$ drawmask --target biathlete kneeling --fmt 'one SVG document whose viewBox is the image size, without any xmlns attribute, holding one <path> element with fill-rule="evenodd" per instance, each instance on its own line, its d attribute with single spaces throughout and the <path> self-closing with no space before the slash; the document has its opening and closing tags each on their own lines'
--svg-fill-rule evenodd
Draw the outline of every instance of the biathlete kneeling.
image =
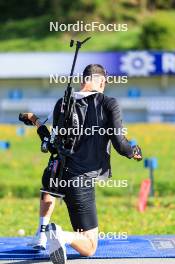
<svg viewBox="0 0 175 264">
<path fill-rule="evenodd" d="M 90 134 L 88 129 L 88 134 L 80 134 L 79 142 L 74 153 L 66 158 L 62 179 L 67 184 L 63 187 L 59 186 L 59 193 L 63 195 L 68 211 L 70 219 L 74 232 L 63 231 L 61 227 L 53 223 L 47 225 L 54 208 L 54 198 L 46 194 L 41 201 L 39 236 L 41 239 L 39 245 L 45 247 L 46 238 L 44 244 L 42 241 L 42 234 L 46 234 L 49 247 L 49 251 L 50 257 L 53 263 L 66 263 L 66 251 L 65 244 L 68 244 L 84 256 L 92 256 L 96 251 L 98 240 L 98 226 L 95 197 L 95 188 L 92 183 L 94 178 L 107 177 L 111 177 L 110 156 L 110 142 L 119 154 L 130 159 L 142 160 L 142 155 L 140 147 L 136 146 L 132 148 L 125 136 L 121 133 L 99 134 L 97 130 L 94 134 Z M 109 97 L 104 95 L 106 72 L 102 66 L 97 64 L 88 65 L 84 70 L 83 75 L 84 82 L 81 85 L 81 91 L 73 93 L 77 103 L 77 112 L 79 116 L 79 120 L 82 120 L 82 108 L 84 112 L 83 123 L 84 129 L 95 127 L 103 128 L 107 131 L 110 128 L 121 132 L 123 127 L 121 119 L 119 105 L 115 98 Z M 61 108 L 62 98 L 55 105 L 53 116 L 53 127 L 59 126 L 58 121 Z M 26 114 L 27 119 L 38 127 L 38 133 L 43 128 L 36 116 L 32 114 Z M 75 188 L 74 184 L 75 179 L 84 183 Z M 85 80 L 88 76 L 88 81 Z M 93 77 L 95 74 L 95 80 Z M 88 185 L 86 184 L 88 180 Z"/>
</svg>

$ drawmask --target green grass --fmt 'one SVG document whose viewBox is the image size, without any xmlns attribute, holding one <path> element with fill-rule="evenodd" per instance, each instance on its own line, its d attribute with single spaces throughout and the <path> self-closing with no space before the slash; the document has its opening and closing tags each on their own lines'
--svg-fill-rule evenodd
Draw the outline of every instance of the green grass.
<svg viewBox="0 0 175 264">
<path fill-rule="evenodd" d="M 55 34 L 51 34 L 43 38 L 25 37 L 18 38 L 20 37 L 15 37 L 11 39 L 7 40 L 0 40 L 0 52 L 7 52 L 12 51 L 16 52 L 35 51 L 71 51 L 69 45 L 71 37 L 70 35 L 59 34 L 59 35 Z M 114 33 L 116 32 L 101 33 L 79 34 L 74 38 L 82 40 L 88 36 L 91 36 L 92 38 L 88 44 L 83 47 L 83 51 L 101 51 L 120 50 L 135 49 L 137 46 L 137 42 L 139 35 L 139 27 L 133 27 L 127 32 L 122 32 Z"/>
<path fill-rule="evenodd" d="M 84 33 L 58 32 L 49 32 L 49 22 L 54 20 L 52 17 L 46 16 L 42 16 L 38 18 L 32 19 L 28 18 L 22 21 L 9 21 L 0 25 L 1 34 L 0 39 L 0 51 L 2 52 L 17 51 L 15 52 L 28 51 L 70 51 L 69 42 L 72 36 L 77 39 L 81 39 L 85 38 L 90 35 L 92 39 L 82 50 L 95 51 L 99 51 L 121 49 L 132 49 L 136 47 L 136 43 L 139 31 L 139 27 L 135 25 L 134 28 L 130 26 L 128 32 L 92 32 Z"/>
<path fill-rule="evenodd" d="M 38 191 L 40 184 L 43 168 L 47 166 L 47 163 L 49 155 L 40 153 L 40 142 L 39 138 L 36 134 L 35 130 L 28 128 L 26 130 L 26 135 L 23 137 L 18 137 L 16 134 L 16 127 L 10 126 L 3 126 L 0 130 L 0 138 L 6 140 L 10 139 L 11 148 L 5 152 L 1 151 L 1 155 L 2 155 L 0 171 L 1 177 L 0 194 L 1 198 L 4 195 L 10 196 L 25 197 L 29 197 L 38 195 Z"/>
<path fill-rule="evenodd" d="M 165 202 L 165 198 L 155 198 L 144 213 L 139 213 L 136 208 L 137 199 L 132 197 L 105 197 L 97 193 L 97 206 L 99 225 L 100 232 L 116 232 L 116 234 L 125 232 L 129 235 L 134 234 L 175 234 L 175 201 L 174 197 L 167 197 Z M 38 198 L 26 199 L 8 198 L 0 199 L 0 216 L 1 220 L 0 231 L 0 236 L 18 236 L 18 229 L 24 229 L 26 235 L 33 235 L 37 228 L 38 223 L 39 201 L 39 196 Z M 70 225 L 69 218 L 65 205 L 63 204 L 56 203 L 56 207 L 51 220 L 63 226 L 65 230 L 72 230 Z"/>
<path fill-rule="evenodd" d="M 174 33 L 175 29 L 175 25 L 173 22 L 175 19 L 175 12 L 174 10 L 166 12 L 164 11 L 158 11 L 153 14 L 155 15 L 150 16 L 148 20 L 145 20 L 142 26 L 140 35 L 140 39 L 138 44 L 138 49 L 142 49 L 151 50 L 149 49 L 156 50 L 170 50 L 174 51 L 175 45 L 174 46 L 175 38 Z"/>
<path fill-rule="evenodd" d="M 70 32 L 49 32 L 49 21 L 53 21 L 53 18 L 49 16 L 43 16 L 36 18 L 27 18 L 23 20 L 10 20 L 0 24 L 0 29 L 1 33 L 0 40 L 0 52 L 6 52 L 45 51 L 70 51 L 69 42 L 71 38 L 78 39 L 83 39 L 88 36 L 92 36 L 92 39 L 83 48 L 84 51 L 100 51 L 141 49 L 145 47 L 144 39 L 147 35 L 143 30 L 143 25 L 148 23 L 148 29 L 153 30 L 153 34 L 147 40 L 148 49 L 165 49 L 174 50 L 173 34 L 174 30 L 174 26 L 173 22 L 175 19 L 175 14 L 174 10 L 149 12 L 142 14 L 138 9 L 126 8 L 118 11 L 119 19 L 114 23 L 128 23 L 128 32 L 88 32 L 84 33 Z M 154 21 L 156 25 L 160 26 L 163 24 L 167 32 L 164 34 L 160 33 L 161 44 L 156 43 L 156 38 L 154 32 L 153 26 L 151 21 Z M 98 21 L 97 18 L 91 21 Z M 107 24 L 107 21 L 100 21 Z"/>
<path fill-rule="evenodd" d="M 134 124 L 128 126 L 129 138 L 135 138 L 142 147 L 144 157 L 150 157 L 154 156 L 158 158 L 159 167 L 155 172 L 155 198 L 149 200 L 149 206 L 143 215 L 136 210 L 139 188 L 142 180 L 148 178 L 148 170 L 143 167 L 143 162 L 139 163 L 133 160 L 129 160 L 120 156 L 113 150 L 112 155 L 112 163 L 113 179 L 119 180 L 128 179 L 128 188 L 97 188 L 97 203 L 100 231 L 105 232 L 111 231 L 116 232 L 126 232 L 129 234 L 170 234 L 175 233 L 175 200 L 174 196 L 175 190 L 175 164 L 174 160 L 175 156 L 175 125 L 166 124 Z M 17 236 L 19 228 L 25 229 L 27 235 L 32 235 L 36 230 L 38 221 L 39 201 L 39 191 L 42 172 L 44 167 L 47 165 L 48 155 L 40 152 L 40 142 L 34 128 L 26 128 L 26 134 L 23 138 L 16 135 L 16 126 L 4 126 L 0 125 L 0 140 L 9 140 L 11 144 L 11 149 L 4 151 L 0 151 L 1 160 L 0 169 L 0 217 L 1 221 L 0 230 L 0 236 Z M 65 229 L 71 230 L 68 216 L 65 205 L 59 206 L 57 204 L 52 220 L 57 222 L 64 226 Z"/>
<path fill-rule="evenodd" d="M 11 148 L 6 151 L 0 151 L 1 159 L 0 174 L 1 178 L 0 191 L 0 197 L 8 196 L 23 197 L 34 197 L 38 195 L 43 169 L 47 166 L 49 155 L 40 152 L 40 141 L 34 128 L 26 128 L 26 135 L 22 137 L 16 135 L 16 126 L 0 126 L 0 139 L 9 140 L 11 144 Z M 155 125 L 144 124 L 128 125 L 129 138 L 135 138 L 142 147 L 144 157 L 157 157 L 158 159 L 159 166 L 155 173 L 155 188 L 158 195 L 162 196 L 174 194 L 175 190 L 175 177 L 174 173 L 175 169 L 175 164 L 174 160 L 175 154 L 175 125 L 163 125 L 159 124 Z M 124 189 L 108 188 L 100 188 L 99 192 L 106 196 L 119 196 L 137 194 L 141 181 L 148 177 L 148 170 L 143 167 L 143 161 L 139 163 L 133 160 L 128 160 L 127 158 L 120 156 L 113 150 L 112 155 L 112 164 L 113 178 L 120 180 L 124 179 L 128 180 L 129 187 Z"/>
</svg>

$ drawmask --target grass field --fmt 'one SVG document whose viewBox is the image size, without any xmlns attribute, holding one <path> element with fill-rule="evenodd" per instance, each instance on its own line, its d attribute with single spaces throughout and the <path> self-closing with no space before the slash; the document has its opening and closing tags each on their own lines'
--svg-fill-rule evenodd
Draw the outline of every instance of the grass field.
<svg viewBox="0 0 175 264">
<path fill-rule="evenodd" d="M 120 232 L 126 232 L 129 234 L 158 234 L 175 233 L 175 199 L 174 195 L 175 191 L 175 125 L 166 124 L 138 124 L 136 125 L 128 125 L 129 138 L 135 138 L 142 147 L 144 157 L 157 157 L 159 166 L 155 173 L 155 183 L 156 197 L 149 201 L 149 206 L 144 214 L 140 214 L 136 209 L 137 199 L 140 184 L 142 180 L 148 177 L 148 171 L 144 169 L 143 162 L 137 163 L 136 161 L 127 159 L 118 155 L 113 150 L 112 157 L 113 179 L 128 179 L 128 188 L 97 188 L 97 202 L 100 230 L 105 232 L 109 231 Z M 36 229 L 38 218 L 39 196 L 40 180 L 43 168 L 47 165 L 48 155 L 40 153 L 40 142 L 33 128 L 27 128 L 25 137 L 16 136 L 16 126 L 6 126 L 0 125 L 0 140 L 9 140 L 11 144 L 11 148 L 6 151 L 0 151 L 0 217 L 1 221 L 0 230 L 0 236 L 4 236 L 17 235 L 17 231 L 21 228 L 25 229 L 27 235 L 31 235 Z M 66 211 L 64 207 L 57 207 L 52 219 L 55 220 L 70 230 L 70 227 Z"/>
<path fill-rule="evenodd" d="M 117 22 L 128 24 L 128 31 L 124 32 L 110 32 L 106 31 L 104 32 L 95 31 L 87 32 L 49 32 L 49 23 L 54 18 L 46 15 L 35 18 L 26 18 L 22 20 L 12 20 L 10 19 L 3 23 L 0 23 L 0 29 L 1 33 L 0 38 L 0 52 L 15 52 L 38 51 L 46 51 L 50 52 L 57 51 L 70 51 L 69 42 L 71 38 L 79 39 L 81 40 L 88 36 L 92 37 L 91 41 L 86 44 L 83 48 L 83 51 L 103 51 L 120 50 L 145 49 L 160 50 L 165 49 L 174 51 L 174 24 L 175 14 L 174 10 L 159 10 L 152 12 L 147 12 L 143 15 L 137 8 L 130 9 L 129 7 L 116 12 L 119 14 L 121 12 L 120 18 Z M 143 27 L 149 20 L 151 24 L 148 27 L 150 31 L 145 33 L 147 38 L 148 45 L 143 41 L 141 46 L 142 33 Z M 98 21 L 96 17 L 93 21 Z M 108 23 L 102 20 L 103 21 L 98 22 Z"/>
</svg>

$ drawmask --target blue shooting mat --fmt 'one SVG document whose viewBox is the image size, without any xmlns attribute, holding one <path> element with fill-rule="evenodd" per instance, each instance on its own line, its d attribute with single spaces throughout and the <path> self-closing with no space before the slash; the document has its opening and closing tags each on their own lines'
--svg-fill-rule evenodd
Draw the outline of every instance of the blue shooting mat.
<svg viewBox="0 0 175 264">
<path fill-rule="evenodd" d="M 161 235 L 159 236 L 148 235 L 144 236 L 130 236 L 126 239 L 100 239 L 99 242 L 98 248 L 95 255 L 89 258 L 96 259 L 135 258 L 175 258 L 175 235 Z M 27 245 L 31 238 L 27 237 L 19 238 L 5 238 L 1 237 L 0 240 L 0 260 L 21 259 L 26 259 L 30 260 L 35 259 L 44 260 L 48 260 L 49 258 L 47 250 L 43 251 L 38 251 Z M 67 255 L 68 259 L 76 259 L 83 258 L 74 250 L 69 246 L 67 246 Z"/>
</svg>

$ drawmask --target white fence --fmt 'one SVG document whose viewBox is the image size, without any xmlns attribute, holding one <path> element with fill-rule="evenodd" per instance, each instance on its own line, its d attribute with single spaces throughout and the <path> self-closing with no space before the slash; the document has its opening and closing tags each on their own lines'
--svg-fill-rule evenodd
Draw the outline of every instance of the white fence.
<svg viewBox="0 0 175 264">
<path fill-rule="evenodd" d="M 167 97 L 164 98 L 160 97 L 146 97 L 129 99 L 124 97 L 118 99 L 120 103 L 123 115 L 124 122 L 161 122 L 168 121 L 175 122 L 175 98 Z M 57 99 L 49 98 L 51 99 L 39 98 L 32 98 L 30 99 L 22 99 L 18 100 L 4 99 L 0 100 L 0 122 L 11 122 L 18 123 L 18 116 L 20 112 L 33 112 L 37 114 L 42 118 L 45 118 L 53 109 Z"/>
</svg>

